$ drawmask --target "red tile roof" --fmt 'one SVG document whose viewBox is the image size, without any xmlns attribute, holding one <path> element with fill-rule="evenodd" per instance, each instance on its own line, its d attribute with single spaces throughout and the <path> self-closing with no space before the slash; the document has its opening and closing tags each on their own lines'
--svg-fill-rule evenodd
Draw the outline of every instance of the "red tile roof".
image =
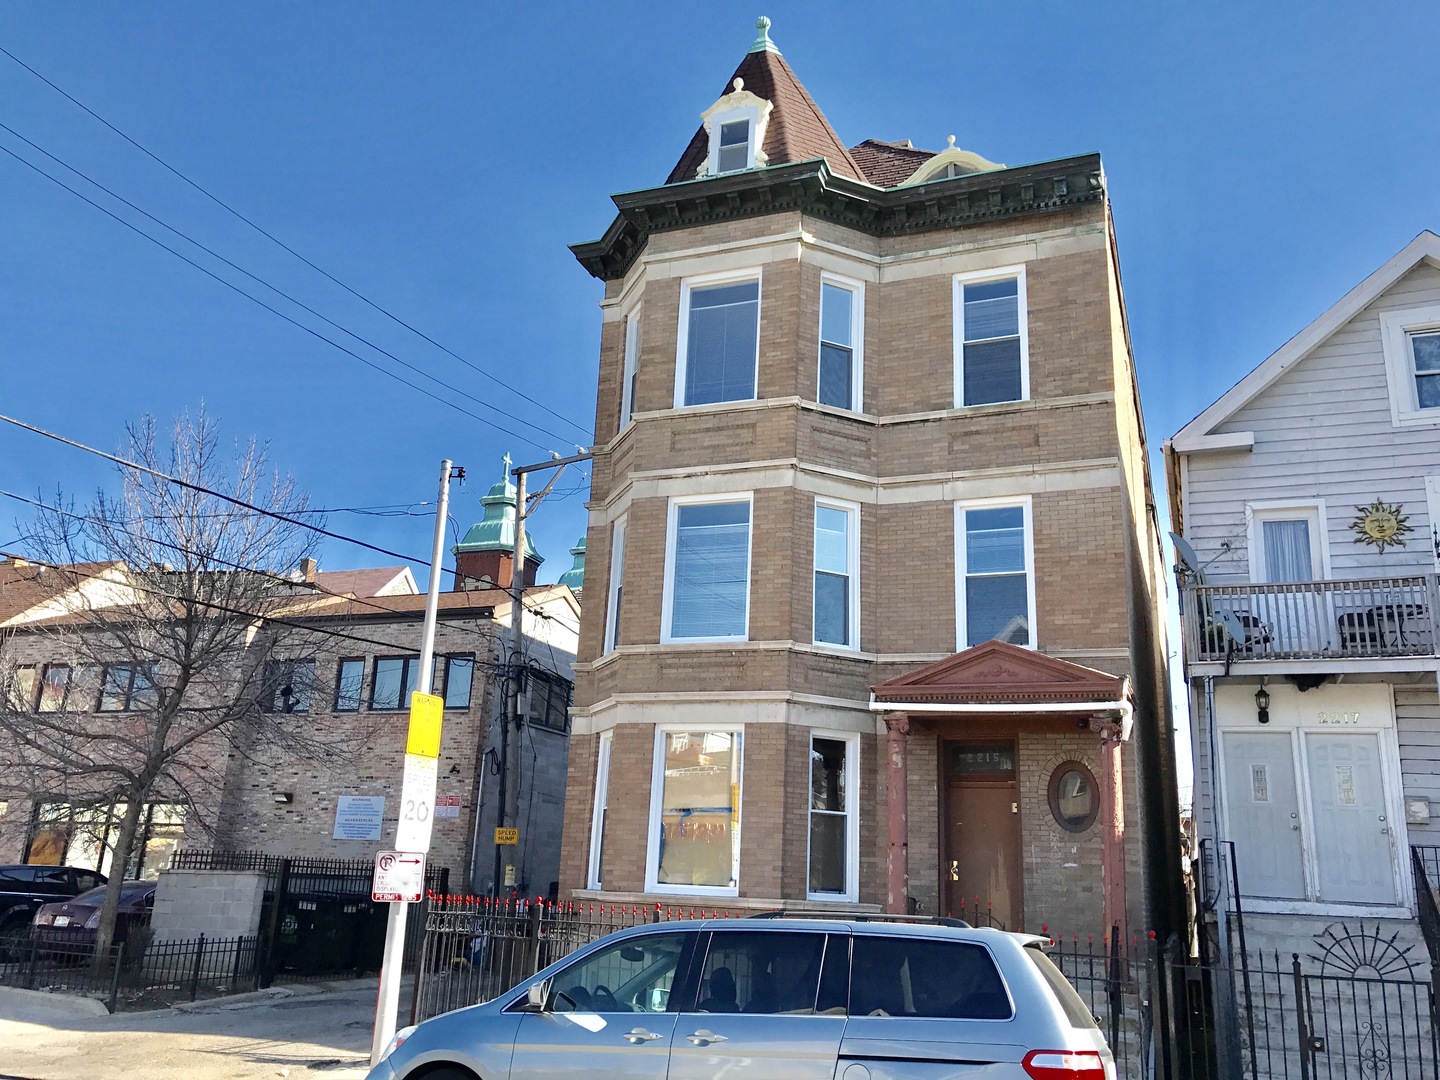
<svg viewBox="0 0 1440 1080">
<path fill-rule="evenodd" d="M 773 106 L 762 148 L 772 166 L 824 157 L 833 173 L 862 181 L 867 179 L 808 93 L 780 54 L 766 50 L 747 54 L 721 91 L 722 96 L 731 92 L 734 78 L 741 78 L 745 90 L 771 102 Z M 708 138 L 702 123 L 665 183 L 694 179 L 709 150 Z"/>
<path fill-rule="evenodd" d="M 908 180 L 923 163 L 933 157 L 935 152 L 915 148 L 906 140 L 891 142 L 869 139 L 850 149 L 851 155 L 870 183 L 883 188 L 895 187 Z"/>
</svg>

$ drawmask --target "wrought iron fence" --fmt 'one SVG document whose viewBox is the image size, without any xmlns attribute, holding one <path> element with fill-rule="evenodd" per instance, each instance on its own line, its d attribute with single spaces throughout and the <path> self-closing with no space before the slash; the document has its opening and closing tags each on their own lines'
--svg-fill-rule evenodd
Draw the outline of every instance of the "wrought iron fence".
<svg viewBox="0 0 1440 1080">
<path fill-rule="evenodd" d="M 164 1007 L 176 1003 L 256 990 L 260 980 L 259 943 L 255 936 L 156 941 L 139 934 L 98 956 L 91 942 L 46 942 L 34 938 L 8 963 L 0 964 L 0 984 L 27 989 L 87 996 L 103 1000 L 110 1011 Z"/>
<path fill-rule="evenodd" d="M 424 925 L 424 943 L 415 972 L 415 991 L 412 1001 L 412 1023 L 483 1001 L 509 990 L 571 952 L 613 932 L 632 926 L 682 919 L 737 917 L 737 913 L 722 909 L 564 903 L 516 898 L 494 900 L 487 897 L 431 895 Z"/>
</svg>

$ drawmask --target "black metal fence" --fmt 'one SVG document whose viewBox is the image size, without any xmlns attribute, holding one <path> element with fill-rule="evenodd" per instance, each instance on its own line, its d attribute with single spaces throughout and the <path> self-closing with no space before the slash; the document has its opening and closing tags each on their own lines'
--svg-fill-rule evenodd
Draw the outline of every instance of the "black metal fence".
<svg viewBox="0 0 1440 1080">
<path fill-rule="evenodd" d="M 177 1003 L 256 990 L 260 986 L 259 942 L 255 936 L 182 940 L 145 940 L 149 935 L 137 935 L 98 956 L 90 942 L 48 943 L 32 939 L 10 962 L 0 964 L 0 985 L 93 997 L 104 1001 L 109 1011 L 166 1007 Z"/>
</svg>

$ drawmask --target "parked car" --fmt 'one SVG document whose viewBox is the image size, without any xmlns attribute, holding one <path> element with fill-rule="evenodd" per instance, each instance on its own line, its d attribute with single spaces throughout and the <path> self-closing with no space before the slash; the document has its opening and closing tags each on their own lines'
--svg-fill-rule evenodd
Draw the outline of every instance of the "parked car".
<svg viewBox="0 0 1440 1080">
<path fill-rule="evenodd" d="M 576 1075 L 679 1080 L 800 1080 L 872 1075 L 892 1080 L 973 1074 L 997 1080 L 1115 1080 L 1115 1061 L 1092 1015 L 1036 937 L 986 929 L 882 920 L 782 918 L 658 924 L 622 930 L 585 947 L 488 1003 L 448 1013 L 399 1032 L 368 1080 L 471 1080 L 475 1077 L 523 1080 Z"/>
<path fill-rule="evenodd" d="M 0 961 L 17 958 L 28 942 L 32 919 L 42 906 L 61 898 L 74 897 L 106 882 L 106 877 L 93 871 L 74 867 L 20 864 L 0 866 Z"/>
<path fill-rule="evenodd" d="M 43 905 L 35 916 L 30 932 L 33 941 L 41 948 L 63 946 L 77 949 L 94 945 L 105 895 L 105 887 L 101 886 L 68 900 Z M 157 884 L 153 881 L 123 881 L 113 944 L 123 945 L 140 928 L 148 926 Z"/>
</svg>

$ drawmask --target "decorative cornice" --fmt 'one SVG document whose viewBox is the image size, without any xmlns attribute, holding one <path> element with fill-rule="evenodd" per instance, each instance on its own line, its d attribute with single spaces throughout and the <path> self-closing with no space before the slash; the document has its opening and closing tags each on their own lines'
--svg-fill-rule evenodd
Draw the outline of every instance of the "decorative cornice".
<svg viewBox="0 0 1440 1080">
<path fill-rule="evenodd" d="M 685 182 L 612 196 L 619 213 L 601 239 L 570 246 L 578 261 L 595 277 L 609 281 L 625 274 L 646 244 L 650 234 L 775 213 L 798 212 L 882 237 L 960 227 L 1002 218 L 1044 213 L 1104 199 L 1105 182 L 1098 153 L 959 177 L 947 181 L 906 188 L 882 189 L 833 174 L 823 158 Z"/>
</svg>

